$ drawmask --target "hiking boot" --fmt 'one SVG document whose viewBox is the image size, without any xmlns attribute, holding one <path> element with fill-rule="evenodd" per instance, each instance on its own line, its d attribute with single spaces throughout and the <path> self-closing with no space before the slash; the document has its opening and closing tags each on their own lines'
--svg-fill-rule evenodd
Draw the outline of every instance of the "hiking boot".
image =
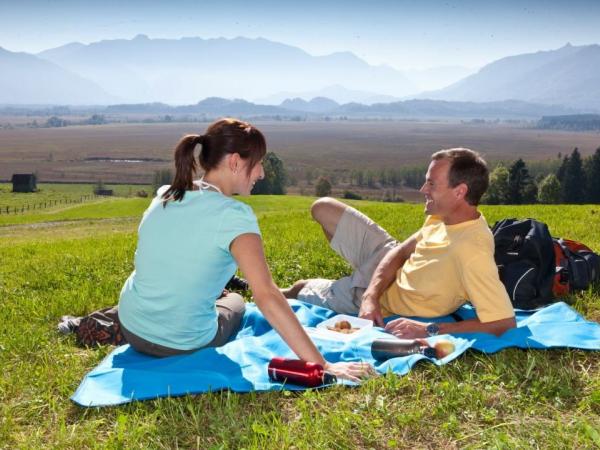
<svg viewBox="0 0 600 450">
<path fill-rule="evenodd" d="M 225 287 L 225 289 L 230 291 L 233 290 L 244 291 L 249 289 L 249 285 L 247 281 L 245 279 L 238 277 L 234 275 L 229 281 Z"/>
<path fill-rule="evenodd" d="M 74 316 L 66 315 L 62 316 L 57 326 L 57 330 L 62 334 L 67 334 L 71 333 L 75 331 L 79 325 L 81 318 Z"/>
</svg>

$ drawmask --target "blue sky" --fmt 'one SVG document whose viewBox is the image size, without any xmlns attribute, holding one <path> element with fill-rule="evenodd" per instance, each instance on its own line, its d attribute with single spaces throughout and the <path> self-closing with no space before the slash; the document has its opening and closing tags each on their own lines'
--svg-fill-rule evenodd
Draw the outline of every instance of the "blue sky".
<svg viewBox="0 0 600 450">
<path fill-rule="evenodd" d="M 338 51 L 350 51 L 372 64 L 386 64 L 399 69 L 424 68 L 454 65 L 475 68 L 508 55 L 560 48 L 568 42 L 574 45 L 600 43 L 600 1 L 581 0 L 561 1 L 435 1 L 431 0 L 395 1 L 312 1 L 196 1 L 182 0 L 160 1 L 123 0 L 119 1 L 0 0 L 0 46 L 12 51 L 36 52 L 75 41 L 86 43 L 104 39 L 131 38 L 141 33 L 153 38 L 179 38 L 183 36 L 214 37 L 261 37 L 297 46 L 317 56 Z"/>
</svg>

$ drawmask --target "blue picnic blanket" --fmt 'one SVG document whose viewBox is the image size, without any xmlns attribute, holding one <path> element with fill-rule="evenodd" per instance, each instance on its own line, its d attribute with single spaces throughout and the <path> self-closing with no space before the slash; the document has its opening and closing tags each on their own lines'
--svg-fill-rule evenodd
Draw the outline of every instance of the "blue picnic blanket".
<svg viewBox="0 0 600 450">
<path fill-rule="evenodd" d="M 164 358 L 157 358 L 138 353 L 128 345 L 118 347 L 85 377 L 71 399 L 78 404 L 86 407 L 117 405 L 133 401 L 200 393 L 225 389 L 237 392 L 280 390 L 301 390 L 307 388 L 290 384 L 285 385 L 268 380 L 267 365 L 271 358 L 276 356 L 295 358 L 294 354 L 268 323 L 254 304 L 248 304 L 240 330 L 228 344 L 218 348 L 207 348 L 191 354 Z M 600 324 L 587 321 L 562 301 L 533 312 L 517 312 L 518 327 L 499 337 L 483 333 L 473 333 L 451 336 L 441 336 L 427 339 L 433 344 L 438 339 L 451 340 L 455 345 L 455 351 L 441 360 L 431 359 L 421 355 L 394 358 L 383 362 L 374 361 L 370 352 L 370 344 L 375 338 L 391 337 L 380 328 L 373 328 L 348 341 L 337 341 L 313 336 L 314 341 L 328 361 L 363 361 L 372 363 L 379 373 L 393 372 L 400 375 L 406 374 L 418 361 L 425 360 L 438 365 L 447 364 L 470 348 L 491 354 L 507 347 L 542 349 L 556 347 L 565 347 L 600 350 Z M 303 325 L 310 328 L 335 315 L 333 311 L 291 299 L 290 304 Z M 474 317 L 475 313 L 471 307 L 465 305 L 457 313 L 464 318 Z M 354 384 L 344 380 L 337 380 L 341 384 Z M 438 319 L 448 321 L 454 319 L 447 317 Z"/>
</svg>

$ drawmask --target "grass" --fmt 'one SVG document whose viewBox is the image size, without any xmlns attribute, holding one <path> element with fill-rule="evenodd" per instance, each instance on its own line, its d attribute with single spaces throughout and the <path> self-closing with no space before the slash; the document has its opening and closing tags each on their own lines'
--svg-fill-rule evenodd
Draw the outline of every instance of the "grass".
<svg viewBox="0 0 600 450">
<path fill-rule="evenodd" d="M 151 401 L 104 409 L 82 409 L 68 400 L 84 375 L 99 362 L 112 348 L 82 349 L 75 346 L 73 337 L 57 335 L 54 325 L 63 313 L 83 314 L 116 302 L 122 284 L 132 269 L 137 224 L 148 199 L 112 199 L 42 214 L 18 216 L 0 226 L 0 324 L 0 448 L 312 448 L 591 448 L 600 446 L 600 363 L 598 353 L 573 350 L 524 351 L 511 349 L 490 356 L 471 351 L 444 367 L 422 364 L 403 377 L 391 375 L 368 381 L 359 388 L 336 387 L 321 391 L 235 394 L 226 392 Z M 350 268 L 325 245 L 319 227 L 309 219 L 308 208 L 312 199 L 299 197 L 254 197 L 247 199 L 259 217 L 267 255 L 275 280 L 281 285 L 310 276 L 338 277 Z M 600 250 L 600 214 L 597 206 L 489 206 L 482 209 L 490 223 L 505 217 L 535 217 L 548 223 L 553 234 L 580 240 Z M 356 202 L 352 203 L 387 228 L 398 240 L 406 237 L 422 223 L 422 205 Z M 600 288 L 596 287 L 571 299 L 575 307 L 588 318 L 600 321 Z"/>
<path fill-rule="evenodd" d="M 4 224 L 1 219 L 9 216 L 45 214 L 55 212 L 67 208 L 75 203 L 97 201 L 97 197 L 92 196 L 96 184 L 73 184 L 41 183 L 37 185 L 37 192 L 29 193 L 12 193 L 12 183 L 0 183 L 0 223 Z M 152 187 L 148 185 L 105 185 L 105 189 L 112 189 L 115 197 L 134 197 L 139 190 L 152 194 Z M 15 208 L 18 211 L 15 215 Z"/>
</svg>

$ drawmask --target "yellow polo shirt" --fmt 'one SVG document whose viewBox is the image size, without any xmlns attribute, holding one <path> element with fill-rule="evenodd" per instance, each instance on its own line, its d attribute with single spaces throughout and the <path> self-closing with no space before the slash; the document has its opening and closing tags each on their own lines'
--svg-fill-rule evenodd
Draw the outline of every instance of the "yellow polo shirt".
<svg viewBox="0 0 600 450">
<path fill-rule="evenodd" d="M 476 309 L 477 315 L 481 322 L 489 322 L 514 317 L 514 310 L 504 286 L 499 279 L 497 267 L 494 261 L 494 245 L 493 236 L 484 217 L 480 215 L 477 219 L 453 225 L 447 225 L 437 216 L 428 216 L 417 237 L 417 244 L 414 252 L 397 273 L 397 278 L 385 292 L 380 300 L 384 316 L 398 314 L 404 316 L 437 317 L 452 313 L 469 300 Z"/>
</svg>

